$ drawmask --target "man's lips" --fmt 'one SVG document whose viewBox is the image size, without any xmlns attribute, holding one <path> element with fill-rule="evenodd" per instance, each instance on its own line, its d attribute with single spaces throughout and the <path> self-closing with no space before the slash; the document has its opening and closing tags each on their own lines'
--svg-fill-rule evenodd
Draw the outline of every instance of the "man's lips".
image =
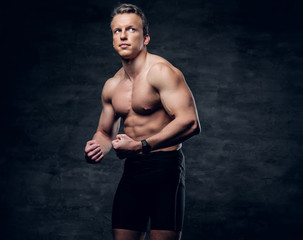
<svg viewBox="0 0 303 240">
<path fill-rule="evenodd" d="M 130 44 L 122 43 L 124 44 L 120 44 L 119 47 L 124 48 L 126 48 L 130 46 Z"/>
</svg>

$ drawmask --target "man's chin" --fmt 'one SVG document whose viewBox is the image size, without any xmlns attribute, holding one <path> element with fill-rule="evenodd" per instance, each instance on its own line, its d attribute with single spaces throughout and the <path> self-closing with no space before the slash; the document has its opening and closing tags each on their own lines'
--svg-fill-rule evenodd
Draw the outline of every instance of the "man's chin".
<svg viewBox="0 0 303 240">
<path fill-rule="evenodd" d="M 125 52 L 123 53 L 124 52 L 120 53 L 122 52 L 119 53 L 118 51 L 118 53 L 122 60 L 127 60 L 128 61 L 133 59 L 137 57 L 136 56 L 139 54 L 135 54 L 133 53 L 134 54 L 129 54 Z"/>
</svg>

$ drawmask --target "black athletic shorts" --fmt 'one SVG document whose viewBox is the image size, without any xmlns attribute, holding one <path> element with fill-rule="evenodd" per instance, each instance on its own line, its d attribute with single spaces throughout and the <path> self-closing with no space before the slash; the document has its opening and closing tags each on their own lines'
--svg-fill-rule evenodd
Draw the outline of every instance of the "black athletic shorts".
<svg viewBox="0 0 303 240">
<path fill-rule="evenodd" d="M 126 159 L 124 167 L 124 173 L 118 186 L 113 205 L 112 220 L 112 225 L 113 229 L 126 229 L 145 232 L 147 229 L 149 220 L 151 230 L 166 230 L 181 231 L 183 223 L 185 202 L 185 169 L 184 158 L 182 150 L 164 152 L 163 151 L 146 154 L 137 154 Z"/>
</svg>

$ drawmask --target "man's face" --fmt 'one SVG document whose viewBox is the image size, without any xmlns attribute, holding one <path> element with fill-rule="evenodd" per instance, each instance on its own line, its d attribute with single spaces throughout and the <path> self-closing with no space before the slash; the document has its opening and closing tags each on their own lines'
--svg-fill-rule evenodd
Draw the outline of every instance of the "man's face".
<svg viewBox="0 0 303 240">
<path fill-rule="evenodd" d="M 136 57 L 149 42 L 149 35 L 143 36 L 143 32 L 142 19 L 138 15 L 131 13 L 126 13 L 122 14 L 119 14 L 114 17 L 111 23 L 111 27 L 113 35 L 113 47 L 122 58 L 127 59 L 132 59 Z"/>
</svg>

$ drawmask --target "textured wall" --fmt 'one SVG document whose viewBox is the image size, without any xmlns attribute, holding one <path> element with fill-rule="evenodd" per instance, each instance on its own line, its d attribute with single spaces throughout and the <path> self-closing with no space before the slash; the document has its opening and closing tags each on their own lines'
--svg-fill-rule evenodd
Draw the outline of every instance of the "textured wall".
<svg viewBox="0 0 303 240">
<path fill-rule="evenodd" d="M 233 240 L 300 239 L 299 227 L 303 224 L 302 194 L 303 96 L 302 69 L 303 59 L 301 6 L 295 1 L 260 1 L 179 0 L 173 1 L 150 0 L 142 2 L 130 1 L 142 7 L 150 21 L 151 39 L 149 51 L 166 58 L 182 70 L 195 97 L 202 126 L 202 133 L 183 144 L 187 167 L 187 203 L 183 239 Z M 123 163 L 111 152 L 101 164 L 93 165 L 85 163 L 83 150 L 86 141 L 91 138 L 96 128 L 101 109 L 100 95 L 103 84 L 121 65 L 119 58 L 112 49 L 111 36 L 109 29 L 109 15 L 116 1 L 78 0 L 70 1 L 12 1 L 1 6 L 1 44 L 3 73 L 1 79 L 1 140 L 2 154 L 0 160 L 0 239 L 82 239 L 111 239 L 111 206 L 115 189 L 121 174 Z"/>
</svg>

